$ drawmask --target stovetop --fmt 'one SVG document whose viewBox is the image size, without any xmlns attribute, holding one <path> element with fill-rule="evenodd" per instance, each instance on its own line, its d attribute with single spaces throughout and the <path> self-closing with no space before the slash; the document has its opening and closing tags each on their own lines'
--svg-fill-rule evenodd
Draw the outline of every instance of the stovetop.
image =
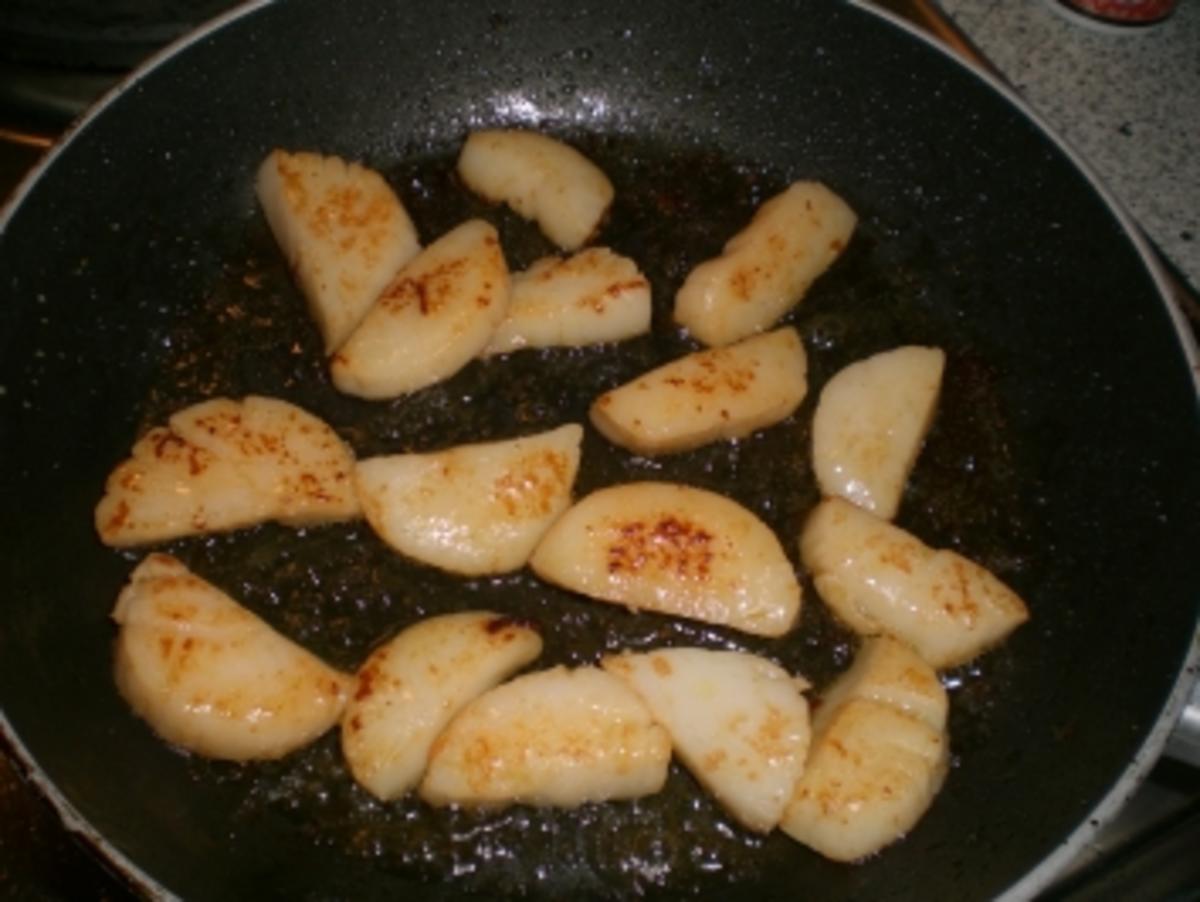
<svg viewBox="0 0 1200 902">
<path fill-rule="evenodd" d="M 160 44 L 229 4 L 228 0 L 126 0 L 110 4 L 113 14 L 101 23 L 108 31 L 108 44 L 95 30 L 68 34 L 69 64 L 45 55 L 55 36 L 56 23 L 38 13 L 45 0 L 11 0 L 11 16 L 0 18 L 0 45 L 19 48 L 0 61 L 0 199 L 4 198 L 71 122 L 129 68 Z M 1200 899 L 1200 775 L 1200 768 L 1164 757 L 1117 819 L 1097 835 L 1050 897 L 1064 899 Z M 54 811 L 5 755 L 0 754 L 0 899 L 121 901 L 135 897 L 127 883 L 110 873 L 92 848 L 65 829 Z M 905 16 L 968 56 L 979 52 L 931 4 L 917 0 L 883 0 L 879 4 Z M 1184 279 L 1176 279 L 1177 299 L 1196 327 L 1200 324 L 1200 304 Z M 155 5 L 155 14 L 174 16 L 169 22 L 138 20 L 132 13 Z M 83 13 L 96 4 L 56 0 L 59 6 Z M 19 46 L 8 40 L 14 26 L 26 30 Z"/>
</svg>

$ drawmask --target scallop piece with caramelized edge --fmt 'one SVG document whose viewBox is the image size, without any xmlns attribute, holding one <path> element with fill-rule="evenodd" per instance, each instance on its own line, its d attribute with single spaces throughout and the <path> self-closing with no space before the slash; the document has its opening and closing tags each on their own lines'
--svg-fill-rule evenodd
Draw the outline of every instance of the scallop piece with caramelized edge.
<svg viewBox="0 0 1200 902">
<path fill-rule="evenodd" d="M 852 698 L 864 698 L 890 706 L 940 731 L 945 728 L 948 714 L 948 696 L 934 669 L 912 647 L 886 636 L 866 638 L 855 656 L 852 666 L 823 691 L 815 725 L 819 729 L 826 718 L 842 704 Z"/>
<path fill-rule="evenodd" d="M 181 410 L 171 416 L 168 427 L 155 427 L 135 443 L 131 457 L 117 466 L 107 481 L 105 494 L 95 509 L 95 526 L 105 544 L 121 547 L 176 538 L 185 535 L 237 529 L 273 519 L 296 526 L 351 519 L 361 513 L 353 485 L 354 454 L 329 425 L 300 408 L 276 399 L 251 396 L 241 401 L 219 397 Z"/>
<path fill-rule="evenodd" d="M 335 670 L 168 555 L 152 554 L 139 564 L 119 596 L 112 615 L 119 627 L 115 658 L 115 677 L 121 694 L 164 740 L 204 756 L 231 760 L 276 759 L 315 740 L 338 721 L 353 684 L 352 677 Z"/>
<path fill-rule="evenodd" d="M 586 802 L 640 797 L 658 792 L 665 782 L 671 751 L 670 739 L 639 698 L 618 679 L 593 666 L 570 670 L 561 666 L 516 678 L 478 697 L 459 712 L 433 744 L 426 773 L 418 791 L 422 798 L 433 805 L 498 806 L 511 803 L 573 808 Z"/>
<path fill-rule="evenodd" d="M 548 530 L 529 562 L 542 579 L 595 599 L 730 627 L 758 635 L 779 636 L 790 630 L 800 610 L 801 590 L 794 571 L 772 530 L 747 509 L 720 494 L 679 484 L 639 481 L 598 490 L 575 504 Z"/>
<path fill-rule="evenodd" d="M 505 203 L 524 218 L 534 220 L 548 239 L 565 250 L 574 250 L 584 245 L 597 230 L 613 199 L 614 191 L 611 182 L 597 166 L 574 148 L 556 139 L 534 132 L 513 129 L 477 131 L 469 135 L 461 151 L 457 166 L 458 173 L 469 189 L 495 203 Z"/>
<path fill-rule="evenodd" d="M 343 714 L 341 739 L 344 756 L 356 781 L 381 800 L 395 799 L 416 786 L 424 773 L 431 745 L 453 716 L 466 704 L 534 660 L 542 650 L 542 639 L 532 626 L 492 612 L 473 611 L 428 618 L 409 627 L 372 653 L 358 672 L 356 689 Z"/>
<path fill-rule="evenodd" d="M 840 619 L 861 635 L 888 634 L 910 645 L 935 668 L 951 667 L 970 660 L 998 643 L 1030 616 L 1024 602 L 988 570 L 952 551 L 932 549 L 907 532 L 837 497 L 823 500 L 806 520 L 800 543 L 802 560 L 811 573 L 818 593 Z"/>
<path fill-rule="evenodd" d="M 819 182 L 797 182 L 759 207 L 750 223 L 727 242 L 720 256 L 699 264 L 690 272 L 675 298 L 675 320 L 706 345 L 724 345 L 767 329 L 803 298 L 813 281 L 825 272 L 848 244 L 858 218 L 843 200 Z"/>
<path fill-rule="evenodd" d="M 513 275 L 509 312 L 482 353 L 486 356 L 530 348 L 564 346 L 583 346 L 626 339 L 647 332 L 651 321 L 651 297 L 649 284 L 633 260 L 616 254 L 606 248 L 590 248 L 568 258 L 549 257 L 538 260 L 526 270 Z"/>
<path fill-rule="evenodd" d="M 480 353 L 507 312 L 509 301 L 509 274 L 495 228 L 481 220 L 469 220 L 438 239 L 402 269 L 331 360 L 331 375 L 338 390 L 369 399 L 385 399 L 407 394 L 448 378 Z"/>
<path fill-rule="evenodd" d="M 833 376 L 822 391 L 813 422 L 813 465 L 819 486 L 825 495 L 839 496 L 887 520 L 895 516 L 906 483 L 932 421 L 941 385 L 945 356 L 939 348 L 908 346 L 886 351 L 850 365 Z"/>
<path fill-rule="evenodd" d="M 545 532 L 570 503 L 571 491 L 579 464 L 582 426 L 569 424 L 550 431 L 508 440 L 459 446 L 433 453 L 384 456 L 361 461 L 356 467 L 356 485 L 368 522 L 384 541 L 401 553 L 451 572 L 474 575 L 508 572 L 522 567 Z"/>
<path fill-rule="evenodd" d="M 810 757 L 780 823 L 784 831 L 822 854 L 839 861 L 851 861 L 873 853 L 906 833 L 927 810 L 943 781 L 949 755 L 946 735 L 947 695 L 933 668 L 909 647 L 886 636 L 865 640 L 849 669 L 836 679 L 822 694 L 814 725 L 814 739 Z"/>
<path fill-rule="evenodd" d="M 332 353 L 346 339 L 396 272 L 420 250 L 416 231 L 404 207 L 381 175 L 356 163 L 308 152 L 292 153 L 276 149 L 264 160 L 257 173 L 256 190 L 270 227 L 297 280 L 323 337 L 326 353 Z"/>
<path fill-rule="evenodd" d="M 948 746 L 944 732 L 883 703 L 864 698 L 852 698 L 818 721 L 810 755 L 779 826 L 786 834 L 835 861 L 855 861 L 873 853 L 906 834 L 927 810 L 945 778 L 948 760 Z"/>
<path fill-rule="evenodd" d="M 612 442 L 644 456 L 689 450 L 717 440 L 741 437 L 783 420 L 794 412 L 807 392 L 807 358 L 797 332 L 790 327 L 746 339 L 734 345 L 697 352 L 668 363 L 600 396 L 591 406 L 590 417 L 596 428 Z"/>
<path fill-rule="evenodd" d="M 602 668 L 626 682 L 643 700 L 670 735 L 675 752 L 701 784 L 743 825 L 760 833 L 772 830 L 777 825 L 805 764 L 810 739 L 808 705 L 802 693 L 808 682 L 793 677 L 773 662 L 749 653 L 695 648 L 671 648 L 640 654 L 627 653 L 604 658 Z"/>
</svg>

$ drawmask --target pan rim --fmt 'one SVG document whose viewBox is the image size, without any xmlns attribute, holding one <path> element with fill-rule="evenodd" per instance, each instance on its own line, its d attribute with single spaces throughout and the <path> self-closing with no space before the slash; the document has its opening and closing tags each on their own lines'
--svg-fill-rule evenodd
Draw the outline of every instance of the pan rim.
<svg viewBox="0 0 1200 902">
<path fill-rule="evenodd" d="M 942 42 L 894 13 L 864 0 L 848 0 L 847 5 L 874 17 L 903 32 L 983 82 L 1040 131 L 1084 177 L 1135 248 L 1167 312 L 1191 374 L 1194 392 L 1200 405 L 1200 348 L 1185 316 L 1171 298 L 1168 274 L 1140 227 L 1083 156 L 1010 86 L 988 71 L 961 58 Z M 1030 898 L 1048 889 L 1091 840 L 1117 814 L 1154 767 L 1200 676 L 1200 621 L 1198 617 L 1190 647 L 1153 727 L 1105 795 L 1062 843 L 998 896 L 1003 900 Z M 4 236 L 16 211 L 60 154 L 121 96 L 175 56 L 249 14 L 275 4 L 278 0 L 246 0 L 158 51 L 110 89 L 62 135 L 10 195 L 0 210 L 0 239 Z M 13 727 L 4 710 L 0 706 L 0 732 L 29 780 L 52 805 L 68 830 L 93 847 L 105 862 L 145 895 L 158 900 L 179 898 L 99 832 L 45 773 Z"/>
</svg>

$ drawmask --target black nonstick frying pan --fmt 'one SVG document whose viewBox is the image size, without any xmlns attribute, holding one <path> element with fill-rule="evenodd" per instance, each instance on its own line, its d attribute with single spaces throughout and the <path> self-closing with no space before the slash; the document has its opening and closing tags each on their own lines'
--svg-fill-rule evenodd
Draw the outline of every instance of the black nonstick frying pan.
<svg viewBox="0 0 1200 902">
<path fill-rule="evenodd" d="M 0 586 L 0 702 L 6 736 L 63 813 L 143 892 L 193 898 L 734 897 L 975 898 L 1039 891 L 1153 761 L 1195 666 L 1200 577 L 1200 435 L 1193 353 L 1126 223 L 1072 157 L 1010 97 L 895 23 L 848 2 L 450 2 L 439 4 L 292 0 L 249 7 L 159 58 L 84 121 L 23 189 L 0 224 Z M 112 602 L 142 552 L 116 553 L 97 542 L 90 517 L 107 473 L 141 432 L 183 405 L 216 395 L 277 394 L 325 418 L 364 456 L 519 434 L 582 418 L 594 394 L 692 346 L 669 322 L 671 296 L 690 266 L 715 252 L 761 200 L 796 178 L 821 178 L 859 210 L 862 224 L 846 254 L 791 316 L 809 350 L 811 396 L 791 420 L 749 439 L 655 462 L 629 457 L 588 432 L 578 491 L 647 476 L 717 488 L 749 505 L 777 531 L 789 553 L 816 492 L 807 462 L 808 425 L 820 386 L 845 363 L 897 343 L 936 343 L 948 351 L 945 396 L 898 519 L 932 544 L 957 548 L 991 567 L 1026 597 L 1034 618 L 999 650 L 951 674 L 953 770 L 927 818 L 901 843 L 857 867 L 827 863 L 779 834 L 758 839 L 733 826 L 681 770 L 658 797 L 573 811 L 435 812 L 412 800 L 380 806 L 352 785 L 332 735 L 279 763 L 236 765 L 205 762 L 169 749 L 126 709 L 111 680 Z M 495 220 L 514 269 L 551 250 L 528 224 L 470 197 L 452 175 L 454 154 L 468 130 L 497 124 L 538 128 L 576 143 L 611 174 L 619 197 L 600 240 L 644 263 L 657 299 L 653 336 L 595 350 L 520 354 L 473 364 L 449 382 L 398 402 L 368 403 L 339 396 L 328 381 L 317 337 L 253 199 L 253 171 L 270 148 L 314 149 L 362 160 L 389 176 L 426 242 L 471 214 Z M 547 636 L 542 664 L 592 662 L 605 649 L 687 643 L 750 648 L 821 683 L 846 666 L 855 645 L 810 592 L 795 634 L 772 642 L 591 604 L 543 585 L 527 573 L 472 582 L 438 574 L 389 554 L 362 524 L 296 531 L 272 527 L 163 546 L 298 640 L 347 670 L 401 626 L 435 612 L 486 606 L 537 620 Z"/>
</svg>

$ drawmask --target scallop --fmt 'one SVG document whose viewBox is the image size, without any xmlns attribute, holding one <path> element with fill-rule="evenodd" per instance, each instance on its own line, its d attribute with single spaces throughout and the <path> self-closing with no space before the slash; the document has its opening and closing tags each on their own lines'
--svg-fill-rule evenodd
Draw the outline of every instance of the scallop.
<svg viewBox="0 0 1200 902">
<path fill-rule="evenodd" d="M 813 282 L 829 268 L 849 242 L 858 219 L 853 211 L 840 197 L 820 182 L 800 181 L 764 203 L 746 227 L 728 240 L 720 256 L 697 265 L 689 274 L 675 298 L 675 320 L 700 342 L 711 346 L 728 344 L 769 328 L 802 299 Z"/>
<path fill-rule="evenodd" d="M 943 668 L 965 663 L 998 643 L 1029 617 L 1028 609 L 1019 596 L 983 567 L 950 550 L 934 550 L 909 533 L 839 498 L 823 500 L 806 520 L 800 543 L 802 560 L 811 573 L 819 595 L 842 621 L 861 635 L 887 634 L 908 643 L 935 668 Z"/>
<path fill-rule="evenodd" d="M 945 358 L 941 349 L 908 345 L 884 352 L 854 363 L 835 374 L 823 388 L 813 422 L 813 465 L 819 486 L 825 495 L 842 497 L 883 518 L 891 519 L 897 512 L 905 486 L 931 424 L 939 395 Z"/>
<path fill-rule="evenodd" d="M 618 679 L 593 666 L 570 670 L 560 666 L 521 676 L 483 694 L 465 707 L 434 742 L 419 794 L 429 804 L 497 807 L 514 803 L 571 808 L 587 802 L 635 798 L 659 792 L 665 782 L 671 751 L 670 739 L 640 699 Z"/>
<path fill-rule="evenodd" d="M 526 130 L 480 130 L 469 135 L 461 151 L 457 167 L 459 175 L 468 188 L 494 203 L 505 203 L 521 216 L 535 221 L 548 239 L 564 250 L 575 250 L 584 245 L 597 231 L 613 200 L 614 190 L 608 178 L 594 163 L 573 147 L 549 136 Z"/>
<path fill-rule="evenodd" d="M 949 704 L 947 694 L 934 669 L 914 649 L 899 641 L 886 636 L 866 638 L 855 656 L 852 666 L 823 691 L 816 725 L 819 729 L 824 719 L 850 698 L 863 698 L 884 704 L 920 721 L 937 731 L 945 730 Z"/>
<path fill-rule="evenodd" d="M 326 353 L 332 353 L 347 338 L 397 271 L 420 251 L 416 230 L 398 197 L 380 174 L 353 162 L 308 152 L 291 153 L 278 149 L 271 152 L 258 169 L 256 190 L 270 227 L 299 284 L 323 338 Z"/>
<path fill-rule="evenodd" d="M 851 698 L 824 718 L 814 734 L 812 750 L 780 824 L 783 832 L 830 859 L 846 862 L 863 859 L 907 834 L 928 809 L 943 782 L 948 765 L 948 744 L 944 733 L 888 705 L 865 698 Z"/>
<path fill-rule="evenodd" d="M 860 860 L 902 837 L 925 814 L 942 784 L 948 763 L 947 694 L 932 667 L 911 648 L 887 636 L 866 639 L 850 667 L 823 692 L 815 721 L 812 751 L 780 822 L 784 832 L 829 858 L 840 861 Z"/>
<path fill-rule="evenodd" d="M 651 319 L 651 297 L 649 283 L 634 261 L 604 248 L 589 248 L 570 257 L 548 257 L 538 260 L 526 270 L 513 275 L 509 312 L 482 353 L 486 356 L 531 348 L 590 345 L 623 340 L 649 331 Z"/>
<path fill-rule="evenodd" d="M 801 590 L 794 571 L 772 530 L 747 509 L 720 494 L 684 485 L 658 482 L 636 482 L 599 489 L 575 504 L 546 533 L 529 562 L 542 579 L 594 599 L 720 625 L 764 636 L 780 636 L 792 628 L 801 607 Z"/>
<path fill-rule="evenodd" d="M 707 349 L 679 358 L 599 396 L 589 411 L 592 423 L 609 440 L 636 453 L 649 456 L 685 451 L 719 440 L 742 437 L 784 420 L 796 410 L 807 392 L 807 361 L 803 345 L 795 330 L 789 327 L 749 338 L 728 347 Z"/>
<path fill-rule="evenodd" d="M 399 397 L 449 378 L 480 353 L 508 311 L 509 300 L 509 274 L 495 228 L 482 220 L 469 220 L 436 240 L 405 266 L 385 288 L 361 322 L 331 359 L 331 373 L 335 386 L 344 393 L 375 400 Z"/>
<path fill-rule="evenodd" d="M 692 648 L 670 648 L 639 654 L 627 653 L 603 658 L 602 668 L 623 680 L 640 696 L 671 737 L 674 751 L 703 787 L 713 795 L 730 815 L 752 831 L 768 832 L 776 826 L 804 768 L 810 737 L 808 706 L 802 692 L 809 685 L 763 657 L 743 652 Z"/>
<path fill-rule="evenodd" d="M 385 543 L 403 554 L 448 571 L 468 575 L 496 574 L 522 568 L 546 531 L 570 504 L 571 491 L 579 467 L 582 426 L 568 423 L 553 430 L 526 437 L 460 446 L 431 453 L 382 456 L 358 462 L 355 483 L 368 521 Z"/>
<path fill-rule="evenodd" d="M 392 800 L 415 788 L 424 774 L 431 745 L 455 714 L 469 702 L 534 660 L 542 650 L 542 639 L 533 626 L 493 612 L 470 611 L 429 618 L 413 624 L 373 652 L 357 673 L 355 690 L 342 717 L 342 750 L 355 780 L 379 799 Z"/>
<path fill-rule="evenodd" d="M 124 699 L 164 740 L 204 756 L 234 760 L 278 758 L 313 741 L 338 722 L 354 681 L 280 633 L 213 585 L 195 575 L 173 556 L 149 554 L 134 570 L 111 615 L 119 626 L 115 659 L 115 680 Z"/>
<path fill-rule="evenodd" d="M 361 514 L 353 484 L 354 454 L 329 425 L 300 408 L 278 399 L 250 396 L 242 401 L 219 397 L 184 409 L 171 416 L 168 427 L 154 427 L 135 443 L 131 457 L 114 468 L 95 512 L 96 529 L 104 543 L 121 547 L 166 540 L 188 535 L 236 529 L 271 520 L 300 526 L 351 519 Z"/>
</svg>

